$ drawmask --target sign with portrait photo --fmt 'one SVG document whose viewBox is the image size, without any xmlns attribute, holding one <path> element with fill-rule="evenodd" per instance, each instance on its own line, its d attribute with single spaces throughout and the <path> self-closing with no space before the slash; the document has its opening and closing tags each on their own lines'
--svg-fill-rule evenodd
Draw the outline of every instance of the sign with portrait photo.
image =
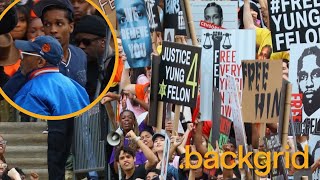
<svg viewBox="0 0 320 180">
<path fill-rule="evenodd" d="M 190 5 L 194 23 L 198 42 L 201 42 L 201 35 L 202 37 L 201 30 L 204 29 L 238 29 L 238 2 L 236 1 L 202 1 L 190 0 Z"/>
<path fill-rule="evenodd" d="M 309 152 L 313 157 L 315 162 L 320 156 L 320 88 L 320 44 L 309 44 L 305 43 L 303 44 L 292 44 L 290 48 L 290 58 L 289 79 L 292 84 L 291 106 L 291 110 L 294 128 L 296 135 L 308 135 L 309 137 L 308 143 L 309 147 Z M 320 171 L 318 168 L 313 174 L 313 179 L 320 179 Z"/>
<path fill-rule="evenodd" d="M 144 0 L 129 0 L 131 1 L 123 0 L 116 0 L 115 3 L 118 25 L 119 26 L 122 43 L 123 48 L 127 58 L 128 65 L 132 68 L 146 67 L 151 65 L 151 60 L 152 46 L 149 25 L 149 21 L 146 9 Z"/>
<path fill-rule="evenodd" d="M 159 75 L 159 83 L 158 100 L 170 103 L 191 107 L 195 107 L 198 93 L 198 89 L 199 85 L 198 83 L 200 63 L 201 53 L 201 48 L 199 47 L 192 46 L 180 44 L 164 41 L 162 46 L 162 50 Z"/>
</svg>

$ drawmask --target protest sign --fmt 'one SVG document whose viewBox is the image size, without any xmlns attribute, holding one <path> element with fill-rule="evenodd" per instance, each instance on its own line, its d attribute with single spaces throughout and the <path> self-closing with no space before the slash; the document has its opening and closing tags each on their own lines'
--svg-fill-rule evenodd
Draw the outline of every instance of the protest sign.
<svg viewBox="0 0 320 180">
<path fill-rule="evenodd" d="M 158 89 L 158 81 L 160 58 L 160 56 L 157 56 L 153 55 L 152 60 L 152 68 L 151 85 L 150 94 L 149 113 L 149 118 L 148 125 L 156 127 L 157 121 L 158 101 L 157 97 Z"/>
<path fill-rule="evenodd" d="M 149 25 L 149 23 L 144 0 L 133 0 L 129 1 L 125 0 L 116 0 L 115 3 L 116 10 L 118 23 L 120 30 L 122 45 L 127 58 L 127 62 L 131 68 L 147 67 L 151 65 L 151 58 L 152 46 Z"/>
<path fill-rule="evenodd" d="M 164 41 L 162 47 L 161 61 L 160 63 L 158 100 L 175 104 L 180 105 L 191 107 L 195 107 L 198 93 L 198 81 L 200 64 L 201 52 L 201 48 L 187 45 L 180 44 L 169 42 Z"/>
<path fill-rule="evenodd" d="M 243 79 L 243 99 L 246 99 L 242 103 L 243 121 L 251 123 L 278 123 L 280 115 L 280 110 L 283 109 L 284 104 L 282 96 L 285 95 L 281 93 L 282 85 L 282 61 L 257 60 L 255 61 L 242 61 Z"/>
<path fill-rule="evenodd" d="M 108 17 L 113 27 L 116 28 L 116 17 L 115 4 L 115 0 L 93 0 L 94 3 L 97 4 Z"/>
<path fill-rule="evenodd" d="M 165 130 L 161 130 L 161 133 L 164 134 L 165 134 L 165 141 L 164 145 L 163 156 L 161 164 L 161 172 L 160 176 L 164 178 L 165 180 L 167 176 L 167 172 L 169 161 L 170 145 L 170 139 L 166 133 Z"/>
<path fill-rule="evenodd" d="M 151 32 L 156 31 L 161 31 L 161 25 L 160 20 L 159 13 L 158 9 L 159 1 L 153 0 L 145 0 L 145 3 L 148 17 L 150 30 Z"/>
<path fill-rule="evenodd" d="M 178 35 L 182 35 L 186 36 L 187 35 L 186 30 L 186 26 L 185 19 L 182 6 L 181 6 L 182 0 L 164 0 L 164 14 L 163 27 L 166 28 L 171 28 L 175 29 L 175 34 Z"/>
<path fill-rule="evenodd" d="M 234 77 L 228 74 L 226 74 L 226 78 L 228 82 L 229 86 L 228 87 L 228 92 L 230 96 L 230 104 L 233 112 L 232 115 L 234 129 L 235 133 L 235 137 L 237 146 L 241 145 L 245 147 L 246 147 L 247 143 L 245 132 L 244 124 L 242 119 L 242 115 L 239 98 L 239 91 L 237 88 L 237 86 L 236 81 Z"/>
<path fill-rule="evenodd" d="M 219 143 L 219 147 L 221 150 L 223 145 L 228 143 L 228 139 L 230 132 L 232 121 L 226 117 L 224 116 L 220 116 L 220 132 Z"/>
<path fill-rule="evenodd" d="M 215 87 L 213 90 L 213 100 L 212 105 L 213 109 L 212 110 L 212 119 L 211 117 L 212 124 L 214 124 L 215 125 L 211 127 L 210 137 L 211 143 L 214 149 L 216 149 L 216 141 L 219 141 L 220 137 L 220 132 L 216 130 L 215 126 L 216 127 L 220 127 L 221 109 L 222 108 L 213 108 L 216 107 L 221 107 L 221 97 L 219 92 Z"/>
<path fill-rule="evenodd" d="M 241 94 L 242 90 L 242 75 L 241 60 L 248 59 L 255 59 L 255 32 L 252 30 L 202 30 L 202 42 L 201 79 L 201 100 L 200 109 L 203 119 L 211 119 L 211 105 L 212 97 L 211 93 L 213 87 L 218 88 L 221 95 L 221 100 L 222 104 L 221 109 L 221 114 L 232 120 L 232 113 L 229 101 L 229 95 L 226 91 L 229 85 L 226 79 L 226 74 L 228 73 L 236 78 L 237 86 Z M 247 42 L 245 47 L 242 42 Z M 240 96 L 240 103 L 241 101 L 241 95 Z"/>
<path fill-rule="evenodd" d="M 320 80 L 319 76 L 320 72 L 320 44 L 291 44 L 290 54 L 291 58 L 289 72 L 289 79 L 292 83 L 291 110 L 293 120 L 293 124 L 295 131 L 296 135 L 308 135 L 309 137 L 308 143 L 309 147 L 309 152 L 314 158 L 314 162 L 316 159 L 316 157 L 320 157 L 320 102 Z M 320 178 L 320 170 L 316 170 L 313 175 L 313 178 Z"/>
<path fill-rule="evenodd" d="M 216 1 L 212 2 L 208 1 L 199 1 L 191 0 L 190 3 L 193 20 L 195 24 L 196 35 L 199 43 L 200 42 L 201 42 L 202 33 L 201 32 L 202 29 L 238 29 L 238 16 L 237 12 L 238 6 L 238 2 L 236 1 Z"/>
<path fill-rule="evenodd" d="M 273 48 L 273 52 L 286 51 L 290 49 L 290 44 L 295 43 L 318 43 L 320 38 L 320 20 L 319 22 L 320 14 L 320 3 L 317 1 L 305 1 L 283 0 L 270 0 L 268 5 L 269 9 L 270 28 L 272 33 L 272 38 Z"/>
</svg>

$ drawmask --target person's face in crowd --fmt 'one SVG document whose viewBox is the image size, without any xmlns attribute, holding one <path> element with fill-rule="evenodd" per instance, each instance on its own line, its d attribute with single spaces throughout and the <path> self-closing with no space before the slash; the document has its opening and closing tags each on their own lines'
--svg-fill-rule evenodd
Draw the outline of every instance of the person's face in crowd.
<svg viewBox="0 0 320 180">
<path fill-rule="evenodd" d="M 41 36 L 45 35 L 43 25 L 40 18 L 35 18 L 31 20 L 28 28 L 27 35 L 28 40 L 32 40 L 39 36 Z"/>
<path fill-rule="evenodd" d="M 264 47 L 264 49 L 263 47 L 258 57 L 258 60 L 263 60 L 270 59 L 270 55 L 269 57 L 270 53 L 270 49 L 268 47 Z"/>
<path fill-rule="evenodd" d="M 74 17 L 75 21 L 77 21 L 82 17 L 88 14 L 91 14 L 90 9 L 91 11 L 91 5 L 87 2 L 85 1 L 87 0 L 71 0 L 74 10 Z"/>
<path fill-rule="evenodd" d="M 152 136 L 148 131 L 144 131 L 140 134 L 141 140 L 142 142 L 150 148 L 154 147 L 153 146 Z"/>
<path fill-rule="evenodd" d="M 103 55 L 105 47 L 105 42 L 104 38 L 92 34 L 84 33 L 80 33 L 76 34 L 75 40 L 78 47 L 80 48 L 87 54 L 89 62 L 90 61 L 95 61 L 100 57 Z"/>
<path fill-rule="evenodd" d="M 63 10 L 57 9 L 53 9 L 51 10 L 47 10 L 43 16 L 43 20 L 44 31 L 46 35 L 49 35 L 54 37 L 59 41 L 63 48 L 65 48 L 69 45 L 70 33 L 72 33 L 74 28 L 74 23 L 69 21 L 67 17 L 67 12 Z"/>
<path fill-rule="evenodd" d="M 128 63 L 132 67 L 144 67 L 147 65 L 146 60 L 150 59 L 150 55 L 152 50 L 151 38 L 149 29 L 148 28 L 149 25 L 148 18 L 145 8 L 144 0 L 131 0 L 129 1 L 118 1 L 116 6 L 122 7 L 116 11 L 117 15 L 118 23 L 120 27 L 122 39 L 122 44 Z M 128 17 L 132 15 L 132 18 Z"/>
<path fill-rule="evenodd" d="M 3 174 L 7 169 L 7 164 L 5 163 L 1 160 L 0 161 L 0 179 Z"/>
<path fill-rule="evenodd" d="M 122 151 L 121 150 L 119 157 L 119 162 L 120 166 L 123 171 L 128 171 L 132 170 L 135 166 L 134 167 L 135 158 L 131 155 L 127 153 L 125 153 Z"/>
<path fill-rule="evenodd" d="M 286 62 L 282 62 L 282 66 L 283 78 L 287 80 L 288 80 L 288 75 L 289 71 L 288 66 Z"/>
<path fill-rule="evenodd" d="M 164 148 L 165 138 L 161 136 L 157 136 L 159 137 L 156 137 L 153 145 L 155 152 L 158 152 L 163 151 Z"/>
<path fill-rule="evenodd" d="M 0 0 L 0 12 L 1 14 L 10 3 L 9 0 Z"/>
<path fill-rule="evenodd" d="M 221 14 L 218 13 L 218 8 L 214 6 L 213 6 L 206 8 L 204 12 L 205 21 L 212 23 L 219 26 L 222 26 L 223 19 Z"/>
<path fill-rule="evenodd" d="M 320 69 L 319 64 L 318 66 L 316 62 L 317 58 L 315 55 L 308 55 L 302 59 L 302 67 L 298 72 L 298 81 L 299 89 L 300 93 L 303 93 L 303 104 L 306 105 L 310 105 L 315 103 L 319 103 L 320 102 L 316 102 L 320 99 Z"/>
<path fill-rule="evenodd" d="M 6 141 L 2 138 L 4 137 L 0 136 L 0 155 L 3 155 L 5 153 L 6 147 Z"/>
<path fill-rule="evenodd" d="M 153 172 L 149 172 L 147 175 L 146 180 L 153 180 L 151 179 L 155 178 L 159 176 L 157 173 Z"/>
<path fill-rule="evenodd" d="M 37 54 L 33 52 L 30 54 L 36 54 L 34 55 L 29 55 L 23 54 L 23 57 L 20 65 L 21 71 L 21 73 L 25 75 L 34 70 L 40 68 L 40 62 L 42 61 L 41 57 L 35 55 L 37 55 Z"/>
<path fill-rule="evenodd" d="M 151 81 L 152 71 L 150 66 L 145 68 L 146 70 L 146 76 L 148 79 L 150 83 Z"/>
<path fill-rule="evenodd" d="M 121 120 L 121 126 L 125 132 L 128 132 L 133 129 L 134 121 L 135 121 L 134 114 L 132 112 L 126 111 L 122 113 Z"/>
<path fill-rule="evenodd" d="M 26 34 L 27 30 L 27 18 L 22 12 L 21 14 L 18 10 L 18 22 L 16 26 L 10 33 L 13 39 L 17 39 L 20 40 L 24 38 Z"/>
</svg>

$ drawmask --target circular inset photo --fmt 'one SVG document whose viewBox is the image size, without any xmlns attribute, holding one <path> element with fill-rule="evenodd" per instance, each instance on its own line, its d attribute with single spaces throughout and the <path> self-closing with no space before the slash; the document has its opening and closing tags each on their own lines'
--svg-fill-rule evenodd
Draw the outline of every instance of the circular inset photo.
<svg viewBox="0 0 320 180">
<path fill-rule="evenodd" d="M 98 103 L 110 88 L 116 88 L 113 83 L 118 63 L 118 46 L 115 31 L 110 21 L 102 10 L 93 1 L 57 0 L 25 1 L 15 0 L 0 4 L 0 86 L 0 93 L 5 100 L 18 110 L 26 115 L 41 119 L 54 120 L 60 120 L 70 118 L 83 113 Z"/>
</svg>

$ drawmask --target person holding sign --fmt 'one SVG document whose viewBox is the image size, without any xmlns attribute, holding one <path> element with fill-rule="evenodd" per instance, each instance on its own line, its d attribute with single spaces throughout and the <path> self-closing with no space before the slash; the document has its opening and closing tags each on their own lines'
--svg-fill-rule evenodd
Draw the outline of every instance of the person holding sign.
<svg viewBox="0 0 320 180">
<path fill-rule="evenodd" d="M 130 1 L 124 0 L 115 1 L 116 11 L 118 23 L 119 24 L 121 37 L 124 50 L 126 54 L 128 63 L 131 68 L 145 67 L 150 66 L 151 62 L 151 58 L 152 46 L 149 25 L 148 17 L 146 12 L 145 3 L 143 0 L 134 0 Z"/>
<path fill-rule="evenodd" d="M 256 26 L 255 25 L 252 15 L 251 16 L 250 4 L 249 0 L 244 0 L 243 11 L 243 18 L 244 28 L 247 29 L 255 29 L 256 31 L 256 42 L 258 49 L 259 47 L 258 54 L 260 55 L 262 50 L 266 45 L 270 45 L 272 48 L 272 38 L 271 31 L 268 29 L 264 28 L 260 28 Z M 283 52 L 272 53 L 270 56 L 270 59 L 273 60 L 286 59 L 290 59 L 289 57 L 289 53 L 285 51 L 281 51 Z"/>
</svg>

